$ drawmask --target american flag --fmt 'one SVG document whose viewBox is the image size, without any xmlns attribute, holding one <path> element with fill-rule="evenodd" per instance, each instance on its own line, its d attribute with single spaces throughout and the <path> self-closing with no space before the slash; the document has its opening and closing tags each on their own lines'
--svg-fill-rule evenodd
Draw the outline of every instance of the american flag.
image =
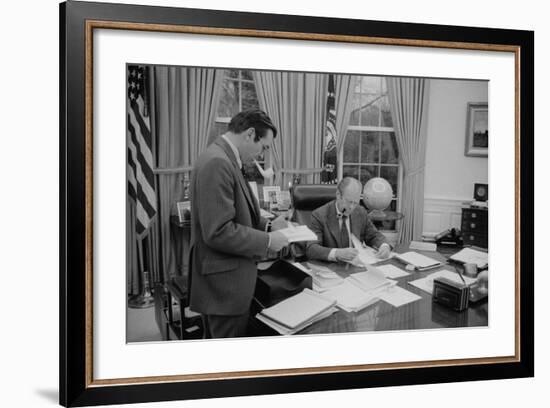
<svg viewBox="0 0 550 408">
<path fill-rule="evenodd" d="M 325 139 L 323 145 L 323 166 L 326 170 L 321 175 L 322 182 L 327 183 L 332 183 L 336 182 L 337 174 L 335 170 L 337 162 L 336 141 L 336 122 L 335 99 L 335 92 L 334 75 L 330 74 L 328 83 L 327 102 L 326 116 L 327 118 Z"/>
<path fill-rule="evenodd" d="M 127 127 L 128 141 L 127 145 L 128 167 L 128 193 L 136 207 L 136 233 L 141 236 L 148 228 L 157 211 L 153 166 L 152 141 L 148 103 L 147 104 L 148 94 L 146 76 L 147 70 L 144 66 L 128 65 L 127 73 L 128 81 L 128 106 Z"/>
</svg>

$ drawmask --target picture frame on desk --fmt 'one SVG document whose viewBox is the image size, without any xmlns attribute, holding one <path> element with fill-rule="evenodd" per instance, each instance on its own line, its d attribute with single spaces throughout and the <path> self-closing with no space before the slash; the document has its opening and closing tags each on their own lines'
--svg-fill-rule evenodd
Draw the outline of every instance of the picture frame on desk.
<svg viewBox="0 0 550 408">
<path fill-rule="evenodd" d="M 60 301 L 60 402 L 66 406 L 106 404 L 343 389 L 409 384 L 524 377 L 534 376 L 533 320 L 533 145 L 534 44 L 532 32 L 507 30 L 309 17 L 93 3 L 70 2 L 61 4 L 60 181 L 61 186 Z M 499 141 L 491 145 L 491 174 L 505 175 L 505 183 L 491 182 L 491 199 L 507 217 L 491 215 L 490 224 L 503 219 L 498 228 L 506 228 L 507 234 L 491 235 L 491 253 L 512 259 L 496 276 L 491 276 L 491 300 L 512 319 L 505 322 L 504 336 L 490 337 L 500 320 L 479 331 L 499 354 L 491 353 L 482 342 L 467 351 L 450 341 L 451 351 L 432 347 L 440 333 L 406 332 L 328 336 L 301 336 L 285 338 L 285 353 L 279 353 L 282 342 L 269 338 L 128 345 L 125 338 L 125 268 L 125 200 L 119 192 L 124 181 L 126 162 L 124 98 L 117 97 L 125 94 L 124 70 L 127 63 L 142 62 L 197 66 L 200 55 L 209 57 L 208 65 L 220 66 L 228 63 L 223 54 L 196 53 L 206 45 L 230 48 L 233 53 L 256 45 L 270 54 L 283 49 L 293 69 L 343 73 L 337 60 L 326 59 L 327 52 L 365 57 L 381 52 L 386 58 L 370 59 L 369 72 L 354 69 L 363 74 L 387 74 L 438 77 L 470 77 L 466 66 L 480 59 L 487 77 L 477 79 L 492 81 L 491 92 L 497 92 L 491 107 L 491 135 L 499 128 Z M 376 357 L 368 354 L 377 337 L 387 344 Z M 316 49 L 323 50 L 323 65 L 313 66 L 314 60 L 306 61 Z M 239 60 L 240 67 L 265 68 L 255 54 L 256 66 L 249 60 Z M 398 58 L 405 49 L 408 64 L 382 65 Z M 399 346 L 405 339 L 415 346 L 404 349 Z M 430 64 L 430 57 L 448 63 Z M 490 57 L 497 54 L 504 67 Z M 275 68 L 277 58 L 266 58 Z M 463 331 L 451 333 L 457 340 Z M 334 353 L 322 353 L 329 346 Z"/>
</svg>

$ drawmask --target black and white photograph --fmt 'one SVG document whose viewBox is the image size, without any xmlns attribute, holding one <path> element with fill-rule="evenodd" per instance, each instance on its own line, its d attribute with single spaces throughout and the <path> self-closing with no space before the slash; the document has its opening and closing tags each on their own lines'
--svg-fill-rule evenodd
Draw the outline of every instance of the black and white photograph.
<svg viewBox="0 0 550 408">
<path fill-rule="evenodd" d="M 127 342 L 209 341 L 214 339 L 312 335 L 349 335 L 360 332 L 400 332 L 412 330 L 473 330 L 490 325 L 488 199 L 477 201 L 473 186 L 488 185 L 488 80 L 390 76 L 381 71 L 370 74 L 290 71 L 146 64 L 133 61 L 126 64 L 127 164 L 126 236 Z M 289 207 L 276 205 L 282 193 L 290 197 Z M 469 146 L 464 152 L 465 123 Z M 190 202 L 183 216 L 181 202 Z"/>
</svg>

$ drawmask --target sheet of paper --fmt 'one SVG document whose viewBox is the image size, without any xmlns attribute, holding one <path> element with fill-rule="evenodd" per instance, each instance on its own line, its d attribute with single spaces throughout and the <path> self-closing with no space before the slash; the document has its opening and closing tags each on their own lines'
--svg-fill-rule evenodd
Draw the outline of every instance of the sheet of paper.
<svg viewBox="0 0 550 408">
<path fill-rule="evenodd" d="M 313 283 L 316 287 L 322 291 L 334 286 L 341 284 L 344 280 L 340 276 L 330 269 L 324 266 L 308 263 L 308 267 L 310 268 L 310 272 L 308 272 L 312 277 Z"/>
<path fill-rule="evenodd" d="M 464 263 L 473 263 L 477 264 L 478 268 L 485 268 L 488 264 L 488 253 L 476 250 L 469 248 L 465 248 L 460 251 L 449 258 Z"/>
<path fill-rule="evenodd" d="M 270 219 L 275 217 L 275 215 L 261 208 L 260 209 L 260 215 L 265 218 Z"/>
<path fill-rule="evenodd" d="M 386 288 L 396 283 L 397 282 L 385 278 L 382 273 L 378 272 L 378 270 L 369 266 L 366 272 L 360 272 L 352 274 L 348 277 L 352 283 L 359 287 L 365 291 L 371 291 L 383 288 Z"/>
<path fill-rule="evenodd" d="M 429 267 L 441 265 L 441 262 L 432 258 L 426 256 L 413 251 L 412 251 L 396 255 L 396 258 L 407 264 L 410 264 L 420 269 L 429 268 Z"/>
<path fill-rule="evenodd" d="M 317 237 L 314 232 L 310 230 L 307 226 L 303 225 L 295 226 L 278 230 L 280 232 L 281 232 L 286 236 L 290 243 L 294 242 L 305 241 L 310 241 L 317 240 Z"/>
<path fill-rule="evenodd" d="M 421 299 L 421 297 L 398 286 L 394 286 L 384 291 L 380 292 L 379 298 L 392 305 L 395 307 L 399 307 L 401 306 L 415 301 Z"/>
<path fill-rule="evenodd" d="M 365 247 L 355 235 L 351 233 L 351 239 L 353 247 L 358 250 L 358 255 L 350 263 L 357 266 L 365 266 L 374 264 L 382 260 L 376 256 L 376 250 L 370 247 Z"/>
<path fill-rule="evenodd" d="M 329 289 L 323 292 L 323 296 L 336 301 L 338 307 L 348 312 L 353 312 L 358 311 L 378 301 L 378 297 L 364 291 L 357 286 L 350 282 L 349 278 L 339 285 Z"/>
<path fill-rule="evenodd" d="M 394 279 L 410 275 L 409 273 L 393 265 L 389 264 L 385 265 L 383 265 L 377 266 L 377 269 L 383 273 L 386 278 Z"/>
</svg>

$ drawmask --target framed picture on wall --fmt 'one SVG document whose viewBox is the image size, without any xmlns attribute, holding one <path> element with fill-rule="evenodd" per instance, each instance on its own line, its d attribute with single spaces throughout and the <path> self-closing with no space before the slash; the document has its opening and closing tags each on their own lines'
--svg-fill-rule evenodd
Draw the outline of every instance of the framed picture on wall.
<svg viewBox="0 0 550 408">
<path fill-rule="evenodd" d="M 61 109 L 60 325 L 60 403 L 73 406 L 205 398 L 534 376 L 533 272 L 533 149 L 534 41 L 533 32 L 417 24 L 80 2 L 61 3 Z M 489 306 L 474 306 L 462 315 L 433 305 L 428 293 L 415 292 L 422 300 L 402 305 L 382 300 L 357 311 L 337 307 L 295 335 L 284 337 L 272 334 L 230 339 L 128 343 L 127 287 L 135 283 L 127 281 L 128 258 L 139 259 L 138 265 L 156 264 L 160 272 L 153 275 L 156 304 L 152 326 L 165 330 L 166 308 L 174 303 L 162 296 L 173 282 L 170 272 L 172 233 L 187 234 L 170 228 L 170 198 L 178 173 L 226 129 L 233 115 L 251 105 L 262 107 L 278 122 L 279 134 L 267 160 L 276 169 L 301 167 L 296 156 L 312 162 L 302 167 L 320 167 L 324 149 L 335 153 L 339 175 L 366 179 L 377 175 L 407 187 L 423 186 L 424 166 L 409 160 L 398 150 L 417 147 L 414 131 L 407 140 L 395 134 L 429 127 L 423 120 L 426 108 L 416 115 L 390 115 L 412 88 L 424 90 L 414 100 L 428 103 L 429 85 L 442 80 L 465 79 L 482 83 L 492 100 L 490 132 L 486 104 L 469 104 L 466 154 L 486 155 L 490 139 L 493 159 L 488 164 L 493 199 L 499 203 L 488 217 L 489 232 L 498 224 L 499 234 L 490 233 L 490 263 L 499 273 L 491 274 Z M 204 115 L 168 116 L 183 111 L 160 103 L 188 100 L 205 107 L 194 86 L 173 98 L 166 89 L 156 99 L 146 93 L 163 89 L 163 84 L 190 84 L 198 70 L 224 73 L 215 92 L 239 89 L 238 110 L 224 97 Z M 303 87 L 286 87 L 293 96 L 299 88 L 316 91 L 323 103 L 312 103 L 313 98 L 270 105 L 266 92 L 274 92 L 273 77 L 304 76 Z M 199 117 L 213 121 L 211 134 L 198 125 L 187 133 L 202 134 L 198 139 L 183 138 L 178 131 L 165 145 L 158 138 L 169 137 L 172 130 Z M 210 259 L 210 277 L 239 267 L 241 261 Z M 421 291 L 408 281 L 428 276 L 413 271 L 397 278 L 400 290 Z M 344 95 L 358 104 L 348 110 L 349 124 L 334 112 Z M 279 186 L 264 188 L 264 200 L 281 202 Z M 461 136 L 457 132 L 455 154 L 464 159 Z M 132 191 L 136 174 L 150 184 Z M 366 78 L 358 85 L 340 81 L 343 77 Z M 394 209 L 406 212 L 402 222 L 414 224 L 411 210 Z M 428 322 L 434 330 L 415 330 L 417 322 Z M 136 234 L 133 219 L 147 221 Z M 316 127 L 302 126 L 311 117 L 316 117 Z M 303 111 L 312 106 L 320 112 L 317 116 Z M 347 132 L 346 145 L 335 130 Z M 338 327 L 337 336 L 326 328 Z M 164 221 L 166 228 L 152 231 Z M 148 197 L 149 205 L 137 204 Z"/>
<path fill-rule="evenodd" d="M 465 156 L 483 157 L 488 157 L 489 134 L 488 111 L 488 103 L 468 103 L 467 108 L 466 141 L 465 139 Z"/>
</svg>

